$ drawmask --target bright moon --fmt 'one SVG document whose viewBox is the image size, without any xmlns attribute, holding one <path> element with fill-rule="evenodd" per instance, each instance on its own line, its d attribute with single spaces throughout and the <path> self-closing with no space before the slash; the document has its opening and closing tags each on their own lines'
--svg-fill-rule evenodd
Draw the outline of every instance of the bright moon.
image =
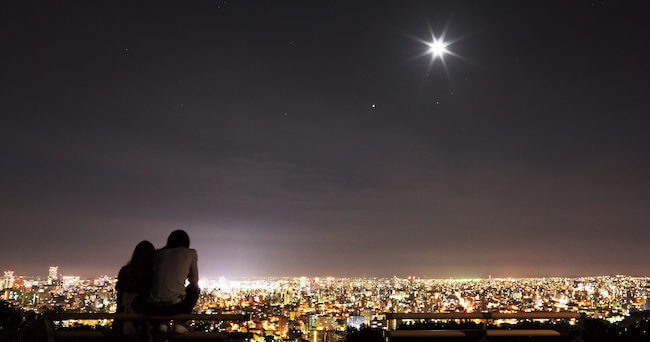
<svg viewBox="0 0 650 342">
<path fill-rule="evenodd" d="M 446 39 L 447 29 L 446 27 L 440 35 L 436 36 L 429 26 L 430 39 L 422 39 L 415 37 L 411 37 L 425 46 L 426 49 L 423 48 L 417 57 L 421 57 L 428 56 L 430 60 L 427 70 L 427 75 L 437 60 L 440 60 L 445 71 L 448 74 L 446 59 L 447 59 L 448 55 L 465 60 L 465 58 L 454 52 L 452 47 L 451 51 L 449 47 L 459 41 L 460 38 L 450 40 Z"/>
<path fill-rule="evenodd" d="M 448 44 L 441 39 L 435 39 L 434 37 L 434 41 L 426 44 L 429 46 L 428 52 L 434 56 L 435 57 L 441 57 L 446 53 L 448 52 L 447 48 Z"/>
</svg>

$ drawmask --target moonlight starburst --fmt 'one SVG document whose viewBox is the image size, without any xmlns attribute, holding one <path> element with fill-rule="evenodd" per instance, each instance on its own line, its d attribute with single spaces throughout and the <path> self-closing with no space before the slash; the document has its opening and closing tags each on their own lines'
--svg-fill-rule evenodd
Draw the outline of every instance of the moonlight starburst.
<svg viewBox="0 0 650 342">
<path fill-rule="evenodd" d="M 439 59 L 444 67 L 446 73 L 448 74 L 448 70 L 445 58 L 446 55 L 458 56 L 447 48 L 454 42 L 447 41 L 445 40 L 446 28 L 438 38 L 431 30 L 431 41 L 422 41 L 428 48 L 425 53 L 431 56 L 431 61 L 428 70 L 432 67 L 436 60 Z"/>
<path fill-rule="evenodd" d="M 466 59 L 451 50 L 450 51 L 450 46 L 458 41 L 458 39 L 454 40 L 446 40 L 447 26 L 439 36 L 436 36 L 432 29 L 429 27 L 430 38 L 425 40 L 418 38 L 414 38 L 419 42 L 423 44 L 426 48 L 418 57 L 430 56 L 430 62 L 427 70 L 427 74 L 432 67 L 436 60 L 440 60 L 444 68 L 446 73 L 448 73 L 447 63 L 445 57 L 449 55 L 463 59 Z"/>
<path fill-rule="evenodd" d="M 433 41 L 425 44 L 429 46 L 429 49 L 426 51 L 430 54 L 431 54 L 434 59 L 438 57 L 442 60 L 445 54 L 449 52 L 450 51 L 446 48 L 449 44 L 442 39 L 443 38 L 437 39 L 433 36 Z"/>
</svg>

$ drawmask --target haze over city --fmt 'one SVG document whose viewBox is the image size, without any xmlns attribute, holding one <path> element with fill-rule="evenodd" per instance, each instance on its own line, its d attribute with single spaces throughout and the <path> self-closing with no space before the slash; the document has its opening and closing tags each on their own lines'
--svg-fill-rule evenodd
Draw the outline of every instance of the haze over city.
<svg viewBox="0 0 650 342">
<path fill-rule="evenodd" d="M 464 278 L 609 275 L 650 276 L 650 204 L 648 116 L 650 112 L 647 2 L 445 2 L 413 1 L 387 2 L 219 1 L 154 1 L 145 5 L 129 2 L 30 3 L 18 1 L 3 5 L 0 62 L 3 66 L 0 97 L 2 104 L 0 198 L 0 270 L 14 270 L 16 274 L 45 276 L 49 266 L 58 265 L 62 274 L 114 276 L 142 239 L 161 247 L 172 229 L 186 229 L 199 256 L 200 275 L 210 277 L 294 276 Z"/>
</svg>

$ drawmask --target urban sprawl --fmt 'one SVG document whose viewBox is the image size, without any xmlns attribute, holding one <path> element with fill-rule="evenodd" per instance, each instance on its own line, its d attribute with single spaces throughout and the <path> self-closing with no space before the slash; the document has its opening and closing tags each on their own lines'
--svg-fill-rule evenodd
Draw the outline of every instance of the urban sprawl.
<svg viewBox="0 0 650 342">
<path fill-rule="evenodd" d="M 456 279 L 384 278 L 338 278 L 328 277 L 264 278 L 240 280 L 216 279 L 199 281 L 202 292 L 195 310 L 199 313 L 245 313 L 253 315 L 252 321 L 244 323 L 226 322 L 215 328 L 230 332 L 248 332 L 265 337 L 272 336 L 278 339 L 303 338 L 311 340 L 313 334 L 331 334 L 330 340 L 335 340 L 350 328 L 386 328 L 385 313 L 456 312 L 507 312 L 558 311 L 581 312 L 590 317 L 616 322 L 637 311 L 650 309 L 650 278 L 625 276 L 595 276 L 575 278 L 524 278 Z M 57 267 L 50 267 L 48 278 L 20 276 L 6 270 L 2 279 L 0 298 L 24 310 L 39 312 L 58 309 L 76 312 L 112 312 L 116 311 L 115 278 L 107 276 L 87 279 L 77 276 L 60 276 Z M 69 321 L 65 324 L 109 324 L 99 321 L 92 323 Z"/>
</svg>

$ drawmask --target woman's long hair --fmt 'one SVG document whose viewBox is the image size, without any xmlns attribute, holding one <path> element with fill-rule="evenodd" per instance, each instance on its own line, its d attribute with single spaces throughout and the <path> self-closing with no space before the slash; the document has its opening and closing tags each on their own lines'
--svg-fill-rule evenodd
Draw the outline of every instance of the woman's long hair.
<svg viewBox="0 0 650 342">
<path fill-rule="evenodd" d="M 138 243 L 135 249 L 130 260 L 127 265 L 136 270 L 140 271 L 144 271 L 152 268 L 153 262 L 153 257 L 155 250 L 155 248 L 151 242 L 145 240 Z"/>
<path fill-rule="evenodd" d="M 116 286 L 117 294 L 117 312 L 125 312 L 126 308 L 125 303 L 123 303 L 124 293 L 129 292 L 139 293 L 136 299 L 131 302 L 132 309 L 142 313 L 145 298 L 151 286 L 153 267 L 153 260 L 155 248 L 151 242 L 145 240 L 137 244 L 130 260 L 119 272 L 118 279 Z"/>
</svg>

